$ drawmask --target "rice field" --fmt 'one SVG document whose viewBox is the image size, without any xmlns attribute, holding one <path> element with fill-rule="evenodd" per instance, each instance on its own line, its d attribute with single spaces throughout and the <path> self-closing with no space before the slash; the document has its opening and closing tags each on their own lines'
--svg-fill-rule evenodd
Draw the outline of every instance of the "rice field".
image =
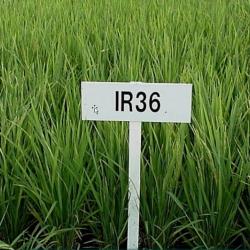
<svg viewBox="0 0 250 250">
<path fill-rule="evenodd" d="M 126 248 L 128 192 L 128 124 L 124 122 L 91 122 L 81 121 L 80 97 L 80 81 L 193 82 L 192 124 L 158 124 L 144 123 L 142 129 L 141 187 L 140 212 L 140 248 L 250 248 L 250 35 L 250 0 L 126 0 L 43 0 L 0 0 L 0 114 L 1 119 L 0 140 L 0 249 L 32 249 L 101 247 Z"/>
</svg>

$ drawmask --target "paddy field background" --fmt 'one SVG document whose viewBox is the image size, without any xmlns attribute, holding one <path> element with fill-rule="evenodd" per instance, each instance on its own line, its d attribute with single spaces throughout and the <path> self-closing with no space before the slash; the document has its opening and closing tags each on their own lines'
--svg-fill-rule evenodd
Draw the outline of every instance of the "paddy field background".
<svg viewBox="0 0 250 250">
<path fill-rule="evenodd" d="M 24 0 L 1 0 L 0 9 L 0 160 L 0 249 L 11 249 L 109 247 L 126 247 L 128 188 L 128 124 L 124 122 L 81 122 L 80 107 L 80 81 L 193 82 L 192 124 L 143 124 L 142 135 L 140 231 L 140 247 L 157 248 L 179 247 L 192 248 L 250 248 L 250 100 L 250 0 L 137 0 L 74 0 Z"/>
</svg>

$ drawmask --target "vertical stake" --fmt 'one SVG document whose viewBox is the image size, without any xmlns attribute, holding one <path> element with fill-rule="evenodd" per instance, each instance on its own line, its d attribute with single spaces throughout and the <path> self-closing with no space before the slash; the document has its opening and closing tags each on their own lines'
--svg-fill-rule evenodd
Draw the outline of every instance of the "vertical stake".
<svg viewBox="0 0 250 250">
<path fill-rule="evenodd" d="M 129 122 L 129 193 L 128 216 L 128 224 L 127 245 L 127 249 L 138 249 L 139 231 L 139 216 L 140 186 L 140 165 L 141 143 L 141 122 Z"/>
</svg>

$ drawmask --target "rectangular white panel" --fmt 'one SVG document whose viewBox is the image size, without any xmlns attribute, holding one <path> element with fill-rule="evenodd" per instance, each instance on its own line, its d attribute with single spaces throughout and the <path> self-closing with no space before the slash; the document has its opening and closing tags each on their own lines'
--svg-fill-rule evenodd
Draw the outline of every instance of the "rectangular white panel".
<svg viewBox="0 0 250 250">
<path fill-rule="evenodd" d="M 127 83 L 115 82 L 81 82 L 82 118 L 84 120 L 109 121 L 132 121 L 155 122 L 189 123 L 191 120 L 191 108 L 192 84 L 170 83 L 151 83 L 131 82 Z"/>
</svg>

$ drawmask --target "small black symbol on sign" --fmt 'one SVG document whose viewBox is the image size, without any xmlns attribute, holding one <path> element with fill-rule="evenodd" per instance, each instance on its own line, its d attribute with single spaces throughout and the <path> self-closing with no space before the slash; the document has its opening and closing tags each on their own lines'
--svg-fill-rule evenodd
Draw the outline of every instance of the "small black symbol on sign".
<svg viewBox="0 0 250 250">
<path fill-rule="evenodd" d="M 95 105 L 93 105 L 92 108 L 93 112 L 98 115 L 99 111 L 97 106 Z"/>
</svg>

